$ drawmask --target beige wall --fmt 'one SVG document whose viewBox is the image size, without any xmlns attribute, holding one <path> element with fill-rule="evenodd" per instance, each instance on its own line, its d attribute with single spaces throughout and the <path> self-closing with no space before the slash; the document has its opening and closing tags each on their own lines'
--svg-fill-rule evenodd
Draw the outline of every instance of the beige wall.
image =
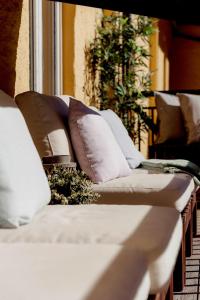
<svg viewBox="0 0 200 300">
<path fill-rule="evenodd" d="M 4 90 L 7 93 L 13 97 L 15 89 L 16 69 L 16 61 L 19 30 L 21 20 L 22 0 L 1 0 L 0 3 L 0 46 L 0 89 Z"/>
<path fill-rule="evenodd" d="M 67 4 L 63 4 L 63 11 L 62 9 L 63 15 L 63 93 L 66 94 L 72 95 L 74 96 L 74 45 L 74 26 L 75 18 L 76 6 L 74 5 Z"/>
<path fill-rule="evenodd" d="M 174 36 L 173 41 L 173 46 L 171 50 L 171 56 L 170 60 L 171 64 L 170 81 L 170 87 L 173 89 L 200 89 L 200 26 L 188 25 L 177 25 L 177 30 L 191 38 L 186 38 Z M 199 39 L 198 41 L 192 40 L 193 37 Z"/>
<path fill-rule="evenodd" d="M 83 101 L 87 102 L 85 93 L 83 89 L 85 82 L 85 47 L 89 41 L 91 41 L 95 31 L 96 24 L 98 17 L 101 13 L 101 10 L 88 7 L 70 5 L 65 3 L 63 6 L 63 64 L 64 68 L 63 73 L 63 90 L 64 94 L 69 94 L 74 96 L 78 98 Z"/>
<path fill-rule="evenodd" d="M 150 68 L 152 72 L 152 90 L 165 90 L 169 89 L 169 67 L 170 69 L 169 60 L 169 53 L 172 41 L 171 38 L 172 38 L 171 25 L 168 21 L 161 20 L 159 21 L 155 21 L 155 33 L 152 35 L 151 40 L 151 51 Z"/>
<path fill-rule="evenodd" d="M 19 36 L 18 46 L 17 50 L 16 71 L 15 93 L 16 94 L 26 91 L 30 89 L 30 64 L 29 43 L 29 0 L 24 0 L 23 3 L 21 22 Z"/>
<path fill-rule="evenodd" d="M 7 93 L 12 96 L 15 94 L 23 91 L 29 89 L 29 10 L 28 6 L 29 0 L 24 0 L 22 5 L 22 0 L 0 0 L 0 25 L 1 29 L 0 34 L 0 88 L 4 90 Z"/>
<path fill-rule="evenodd" d="M 151 69 L 153 72 L 152 90 L 184 89 L 200 89 L 200 42 L 191 39 L 194 38 L 200 39 L 200 26 L 190 25 L 177 25 L 177 30 L 191 38 L 185 38 L 175 35 L 172 29 L 172 23 L 163 20 L 158 22 L 157 31 L 152 38 L 151 65 Z"/>
</svg>

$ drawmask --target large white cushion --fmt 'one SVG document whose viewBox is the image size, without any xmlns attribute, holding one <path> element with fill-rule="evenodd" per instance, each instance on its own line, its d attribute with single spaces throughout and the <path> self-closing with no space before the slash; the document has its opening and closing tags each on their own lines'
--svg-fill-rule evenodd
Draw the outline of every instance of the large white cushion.
<svg viewBox="0 0 200 300">
<path fill-rule="evenodd" d="M 132 140 L 129 135 L 127 130 L 123 124 L 121 120 L 115 112 L 110 109 L 106 110 L 99 111 L 99 112 L 107 122 L 109 125 L 126 159 L 128 163 L 130 168 L 133 169 L 139 166 L 141 162 L 145 159 L 143 155 L 136 149 Z"/>
<path fill-rule="evenodd" d="M 68 98 L 67 96 L 61 98 L 54 96 L 50 96 L 39 93 L 32 91 L 29 91 L 19 94 L 15 97 L 15 101 L 23 114 L 37 149 L 40 155 L 40 157 L 56 155 L 69 155 L 72 162 L 73 160 L 73 153 L 70 140 L 67 132 Z"/>
<path fill-rule="evenodd" d="M 182 221 L 181 216 L 174 208 L 145 206 L 139 205 L 134 206 L 124 205 L 92 205 L 70 206 L 52 206 L 48 205 L 36 217 L 31 224 L 8 232 L 4 230 L 0 230 L 0 242 L 7 243 L 25 243 L 29 242 L 34 243 L 58 243 L 95 244 L 108 244 L 123 245 L 134 250 L 137 249 L 143 252 L 148 261 L 148 267 L 150 272 L 151 284 L 151 293 L 155 293 L 167 286 L 175 263 L 181 242 L 182 236 Z"/>
<path fill-rule="evenodd" d="M 126 204 L 131 205 L 144 204 L 158 206 L 163 206 L 176 208 L 180 212 L 182 212 L 186 206 L 195 188 L 194 182 L 191 176 L 183 173 L 177 174 L 145 174 L 145 172 L 139 172 L 143 170 L 139 168 L 137 172 L 133 172 L 130 176 L 122 178 L 114 179 L 107 182 L 93 185 L 94 191 L 99 193 L 100 197 L 97 203 L 100 204 Z M 144 171 L 149 172 L 145 170 Z"/>
<path fill-rule="evenodd" d="M 0 284 L 1 296 L 2 300 L 9 300 L 13 299 L 18 300 L 116 300 L 146 300 L 149 294 L 150 282 L 149 274 L 147 270 L 147 263 L 143 255 L 136 251 L 116 245 L 84 245 L 62 244 L 39 244 L 0 244 L 0 275 L 1 279 Z"/>
<path fill-rule="evenodd" d="M 21 113 L 14 102 L 14 100 L 2 91 L 0 91 L 0 140 L 1 144 L 0 151 L 0 227 L 16 227 L 23 224 L 27 224 L 38 210 L 50 201 L 50 192 L 46 176 L 43 169 L 38 153 L 34 145 L 23 117 Z"/>
<path fill-rule="evenodd" d="M 97 183 L 107 181 L 114 178 L 121 177 L 129 175 L 131 171 L 125 158 L 109 126 L 99 113 L 88 107 L 81 102 L 70 97 L 70 99 L 68 118 L 69 125 L 72 142 L 77 158 L 82 170 L 89 176 L 92 181 Z"/>
</svg>

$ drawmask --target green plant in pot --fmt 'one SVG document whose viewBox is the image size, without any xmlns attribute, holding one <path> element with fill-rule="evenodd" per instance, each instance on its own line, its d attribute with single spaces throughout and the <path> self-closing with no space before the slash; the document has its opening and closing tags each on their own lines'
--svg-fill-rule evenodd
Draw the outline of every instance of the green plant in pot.
<svg viewBox="0 0 200 300">
<path fill-rule="evenodd" d="M 102 17 L 101 23 L 96 30 L 96 34 L 94 39 L 85 50 L 86 60 L 86 77 L 85 92 L 89 99 L 92 99 L 92 103 L 102 109 L 113 109 L 119 115 L 133 140 L 137 143 L 137 129 L 139 122 L 140 130 L 147 130 L 154 127 L 153 122 L 148 115 L 143 109 L 142 99 L 144 99 L 142 92 L 150 90 L 151 76 L 148 65 L 150 54 L 149 49 L 150 41 L 150 37 L 154 30 L 152 19 L 142 16 L 128 15 L 120 13 L 114 13 L 111 15 Z"/>
<path fill-rule="evenodd" d="M 94 202 L 98 199 L 99 195 L 92 190 L 92 183 L 84 172 L 79 170 L 68 170 L 67 168 L 60 166 L 55 166 L 47 173 L 49 185 L 51 190 L 51 200 L 50 204 L 60 204 L 64 205 L 71 204 L 69 205 L 78 204 L 89 204 Z"/>
</svg>

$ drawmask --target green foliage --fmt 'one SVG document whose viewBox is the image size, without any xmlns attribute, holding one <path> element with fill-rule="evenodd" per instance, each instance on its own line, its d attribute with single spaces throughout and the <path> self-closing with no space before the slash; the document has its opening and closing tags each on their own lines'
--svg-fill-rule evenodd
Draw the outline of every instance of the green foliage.
<svg viewBox="0 0 200 300">
<path fill-rule="evenodd" d="M 97 200 L 100 194 L 95 193 L 92 189 L 92 183 L 84 172 L 79 170 L 69 170 L 66 168 L 60 166 L 56 166 L 51 169 L 48 174 L 48 180 L 51 191 L 51 200 L 50 204 L 61 204 L 65 205 L 70 204 L 70 205 L 75 204 L 89 204 Z"/>
<path fill-rule="evenodd" d="M 150 90 L 151 80 L 148 64 L 150 55 L 149 50 L 149 39 L 154 30 L 152 19 L 142 16 L 133 16 L 116 13 L 109 16 L 102 16 L 101 25 L 97 27 L 95 38 L 86 49 L 86 60 L 87 64 L 86 73 L 87 75 L 86 80 L 85 91 L 92 103 L 97 105 L 102 109 L 106 109 L 111 108 L 120 116 L 130 135 L 133 139 L 137 138 L 136 127 L 140 121 L 140 129 L 145 130 L 154 126 L 152 121 L 143 109 L 141 101 L 144 97 L 141 91 L 146 91 Z"/>
</svg>

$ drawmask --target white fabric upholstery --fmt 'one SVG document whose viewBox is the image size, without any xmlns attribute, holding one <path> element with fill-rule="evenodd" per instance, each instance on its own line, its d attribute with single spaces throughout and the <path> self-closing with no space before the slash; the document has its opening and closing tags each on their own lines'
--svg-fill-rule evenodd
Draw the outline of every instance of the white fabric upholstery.
<svg viewBox="0 0 200 300">
<path fill-rule="evenodd" d="M 185 134 L 183 117 L 182 116 L 180 104 L 179 99 L 176 95 L 166 94 L 168 93 L 155 92 L 155 100 L 157 109 L 159 124 L 159 126 L 158 143 L 162 143 L 171 140 L 183 139 Z"/>
<path fill-rule="evenodd" d="M 53 244 L 17 244 L 13 245 L 7 244 L 0 244 L 0 275 L 1 279 L 0 283 L 1 295 L 2 300 L 70 300 L 146 300 L 149 293 L 150 283 L 149 274 L 147 270 L 147 264 L 143 256 L 137 251 L 119 246 L 111 245 L 91 245 Z"/>
<path fill-rule="evenodd" d="M 140 173 L 138 168 L 138 174 L 135 170 L 130 176 L 122 178 L 111 180 L 107 182 L 94 185 L 93 186 L 94 191 L 98 192 L 101 196 L 98 200 L 98 204 L 143 204 L 159 206 L 163 206 L 172 207 L 176 208 L 181 213 L 189 201 L 192 192 L 193 192 L 195 187 L 192 177 L 186 174 L 150 174 Z"/>
<path fill-rule="evenodd" d="M 51 243 L 102 244 L 110 244 L 121 245 L 133 249 L 137 249 L 143 252 L 148 261 L 148 267 L 150 272 L 151 284 L 151 292 L 154 293 L 167 285 L 177 257 L 182 237 L 182 220 L 180 215 L 174 208 L 167 208 L 137 205 L 138 206 L 114 205 L 83 205 L 79 206 L 47 206 L 34 219 L 32 223 L 14 230 L 12 229 L 8 231 L 0 230 L 0 243 Z"/>
<path fill-rule="evenodd" d="M 41 158 L 45 156 L 60 155 L 70 155 L 70 161 L 74 161 L 73 153 L 70 140 L 68 134 L 67 130 L 68 100 L 67 96 L 62 96 L 62 99 L 56 96 L 50 96 L 39 93 L 32 91 L 27 91 L 16 96 L 15 100 L 23 115 L 29 128 L 31 134 L 34 142 L 39 153 Z"/>
<path fill-rule="evenodd" d="M 23 117 L 20 111 L 14 102 L 14 100 L 2 91 L 0 91 L 0 163 L 0 227 L 16 227 L 30 222 L 36 212 L 50 201 L 50 192 L 48 183 L 37 151 L 34 145 L 31 137 Z"/>
<path fill-rule="evenodd" d="M 183 115 L 185 130 L 186 128 L 187 138 L 187 142 L 188 144 L 200 141 L 200 95 L 186 94 L 179 93 L 176 95 L 178 95 L 180 102 L 181 110 Z"/>
</svg>

